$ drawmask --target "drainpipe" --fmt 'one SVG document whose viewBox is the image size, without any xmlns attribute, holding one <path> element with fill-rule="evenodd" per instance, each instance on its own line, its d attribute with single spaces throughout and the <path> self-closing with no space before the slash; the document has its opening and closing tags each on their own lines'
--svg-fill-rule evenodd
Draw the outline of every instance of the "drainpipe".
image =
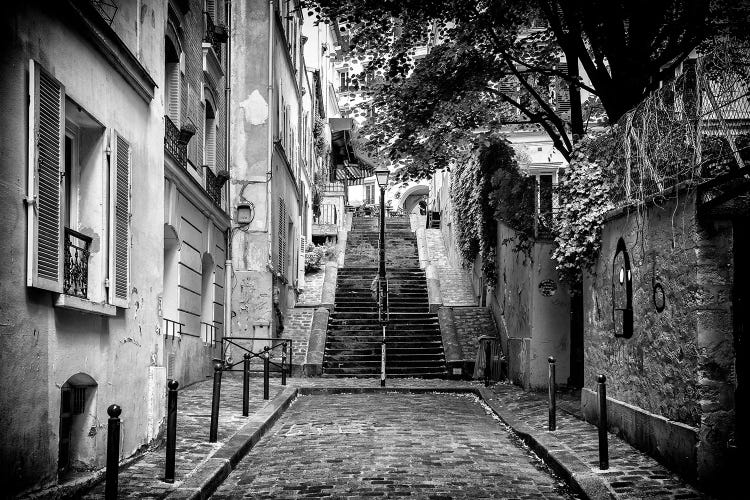
<svg viewBox="0 0 750 500">
<path fill-rule="evenodd" d="M 268 262 L 272 265 L 272 203 L 273 203 L 271 186 L 272 170 L 273 142 L 273 119 L 272 115 L 274 99 L 273 88 L 273 59 L 274 37 L 274 20 L 275 16 L 274 7 L 274 0 L 269 0 L 269 30 L 268 53 L 268 98 L 267 102 L 268 106 L 267 144 L 268 148 L 267 165 L 266 222 L 268 246 Z"/>
<path fill-rule="evenodd" d="M 227 231 L 226 242 L 226 256 L 224 272 L 224 328 L 223 337 L 231 337 L 232 325 L 231 327 L 232 313 L 232 278 L 233 274 L 232 255 L 232 239 L 233 231 L 231 219 L 231 176 L 226 188 L 226 198 L 230 216 L 230 226 Z M 225 0 L 225 23 L 229 35 L 226 46 L 225 106 L 225 159 L 227 171 L 230 171 L 230 129 L 231 131 L 230 115 L 231 81 L 230 83 L 231 67 L 231 0 Z"/>
</svg>

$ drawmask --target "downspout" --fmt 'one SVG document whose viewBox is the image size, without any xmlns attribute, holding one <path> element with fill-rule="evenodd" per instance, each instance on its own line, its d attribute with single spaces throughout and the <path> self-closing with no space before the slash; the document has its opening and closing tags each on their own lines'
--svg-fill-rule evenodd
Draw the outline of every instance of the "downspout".
<svg viewBox="0 0 750 500">
<path fill-rule="evenodd" d="M 268 96 L 267 100 L 268 108 L 267 144 L 268 148 L 267 163 L 267 172 L 266 177 L 267 181 L 266 206 L 266 222 L 268 246 L 268 259 L 269 267 L 273 268 L 272 257 L 272 190 L 271 186 L 272 172 L 273 140 L 273 126 L 275 117 L 272 117 L 274 99 L 273 90 L 273 58 L 274 36 L 274 0 L 269 0 L 269 30 L 268 53 Z"/>
<path fill-rule="evenodd" d="M 232 217 L 231 200 L 231 176 L 229 182 L 225 187 L 226 193 L 227 206 L 230 216 L 230 226 L 227 231 L 226 240 L 226 254 L 224 280 L 224 324 L 223 337 L 231 337 L 232 327 L 231 323 L 232 319 L 232 287 L 233 267 L 232 258 L 233 230 L 231 218 Z M 231 41 L 232 37 L 231 26 L 231 0 L 225 0 L 225 23 L 229 34 L 226 45 L 225 107 L 225 160 L 227 170 L 231 172 L 230 165 L 230 137 L 231 125 L 230 120 L 231 76 Z"/>
</svg>

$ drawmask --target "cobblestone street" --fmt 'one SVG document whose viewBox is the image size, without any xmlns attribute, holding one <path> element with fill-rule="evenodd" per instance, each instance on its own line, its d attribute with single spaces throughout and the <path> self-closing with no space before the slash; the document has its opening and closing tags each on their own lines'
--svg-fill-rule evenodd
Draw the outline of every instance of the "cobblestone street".
<svg viewBox="0 0 750 500">
<path fill-rule="evenodd" d="M 214 499 L 245 498 L 351 498 L 374 497 L 449 498 L 573 498 L 534 455 L 521 446 L 497 420 L 487 414 L 474 395 L 384 393 L 299 396 L 269 434 L 262 439 L 214 494 Z"/>
</svg>

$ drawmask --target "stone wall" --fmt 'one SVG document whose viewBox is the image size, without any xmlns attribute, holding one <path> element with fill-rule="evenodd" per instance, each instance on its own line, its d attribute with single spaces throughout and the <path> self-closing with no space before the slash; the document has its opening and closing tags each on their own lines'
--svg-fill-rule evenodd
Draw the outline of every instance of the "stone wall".
<svg viewBox="0 0 750 500">
<path fill-rule="evenodd" d="M 460 343 L 465 361 L 474 362 L 479 343 L 478 339 L 484 336 L 497 337 L 497 329 L 493 318 L 489 310 L 484 307 L 453 307 L 453 317 L 458 339 Z"/>
<path fill-rule="evenodd" d="M 640 210 L 613 214 L 604 226 L 599 259 L 584 283 L 584 313 L 585 385 L 594 389 L 596 375 L 607 375 L 609 396 L 645 413 L 693 427 L 699 434 L 697 461 L 691 468 L 703 483 L 717 482 L 726 466 L 727 445 L 733 428 L 733 368 L 734 359 L 731 309 L 732 263 L 732 225 L 697 218 L 695 194 L 690 193 Z M 632 277 L 633 334 L 631 338 L 615 337 L 614 295 L 617 291 L 620 265 L 613 265 L 620 237 L 629 255 Z M 670 449 L 649 450 L 654 437 L 625 425 L 618 431 L 637 446 L 656 453 L 669 454 Z"/>
</svg>

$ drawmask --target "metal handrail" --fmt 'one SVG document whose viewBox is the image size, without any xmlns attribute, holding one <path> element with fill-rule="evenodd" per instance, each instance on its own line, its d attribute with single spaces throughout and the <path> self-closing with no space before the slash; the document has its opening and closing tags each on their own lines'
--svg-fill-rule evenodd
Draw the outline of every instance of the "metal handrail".
<svg viewBox="0 0 750 500">
<path fill-rule="evenodd" d="M 181 336 L 183 334 L 182 327 L 185 326 L 184 324 L 167 318 L 163 318 L 165 323 L 165 337 L 171 336 L 174 340 L 175 336 L 176 338 L 175 332 Z M 171 328 L 171 335 L 170 334 L 170 326 Z"/>
<path fill-rule="evenodd" d="M 269 353 L 275 349 L 282 348 L 282 364 L 276 363 L 269 360 L 269 364 L 284 370 L 284 350 L 288 342 L 289 346 L 287 368 L 290 374 L 293 358 L 293 339 L 289 338 L 243 337 L 222 337 L 222 348 L 221 359 L 224 363 L 224 367 L 223 371 L 243 371 L 232 369 L 237 365 L 244 362 L 244 358 L 233 363 L 226 361 L 225 355 L 228 345 L 235 346 L 246 353 L 250 354 L 250 359 L 256 358 L 263 359 L 266 353 Z M 266 351 L 265 349 L 258 352 L 253 351 L 237 343 L 233 340 L 270 341 L 279 343 L 273 345 Z"/>
<path fill-rule="evenodd" d="M 205 327 L 206 334 L 204 337 L 204 343 L 207 345 L 215 346 L 217 342 L 216 335 L 217 327 L 213 324 L 205 322 L 201 322 L 201 325 Z"/>
</svg>

